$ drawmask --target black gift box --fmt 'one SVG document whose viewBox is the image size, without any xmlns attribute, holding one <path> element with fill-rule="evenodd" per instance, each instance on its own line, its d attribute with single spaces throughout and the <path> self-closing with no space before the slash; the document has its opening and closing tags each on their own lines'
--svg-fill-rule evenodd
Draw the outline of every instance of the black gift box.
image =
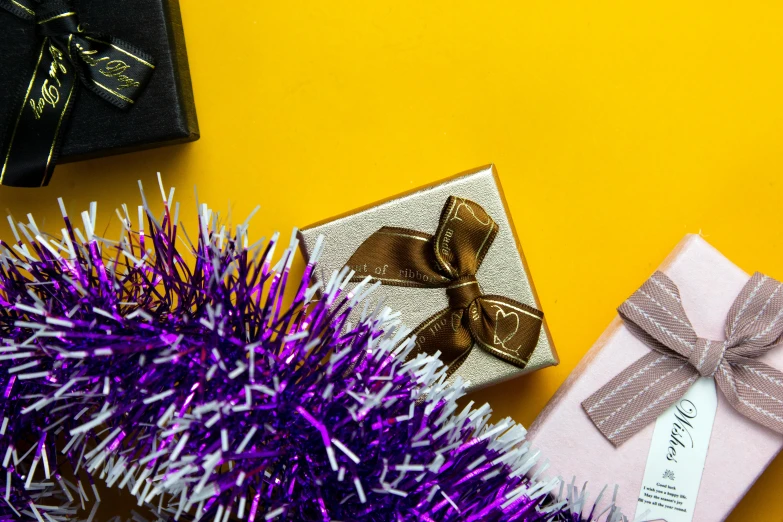
<svg viewBox="0 0 783 522">
<path fill-rule="evenodd" d="M 73 6 L 84 29 L 89 32 L 110 35 L 130 43 L 152 55 L 157 65 L 150 81 L 132 108 L 121 111 L 86 89 L 78 89 L 70 120 L 65 128 L 59 163 L 75 161 L 198 140 L 199 133 L 182 23 L 178 0 L 73 0 Z M 23 20 L 4 10 L 0 10 L 0 137 L 12 125 L 13 113 L 19 109 L 19 85 L 30 81 L 41 46 L 41 38 L 36 33 L 36 22 Z"/>
</svg>

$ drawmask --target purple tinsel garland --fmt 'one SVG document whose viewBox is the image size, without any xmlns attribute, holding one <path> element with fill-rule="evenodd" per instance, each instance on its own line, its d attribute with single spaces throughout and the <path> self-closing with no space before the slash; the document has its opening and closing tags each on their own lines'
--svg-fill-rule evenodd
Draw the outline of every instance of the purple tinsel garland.
<svg viewBox="0 0 783 522">
<path fill-rule="evenodd" d="M 205 204 L 199 210 L 199 236 L 186 255 L 177 250 L 179 205 L 172 205 L 172 190 L 158 219 L 143 201 L 136 230 L 126 207 L 120 215 L 124 233 L 118 242 L 96 236 L 95 205 L 82 214 L 83 231 L 73 226 L 61 202 L 65 224 L 59 240 L 43 234 L 34 222 L 11 224 L 17 241 L 12 246 L 0 240 L 0 395 L 0 521 L 33 520 L 40 522 L 94 519 L 102 487 L 123 489 L 160 520 L 433 521 L 590 521 L 599 515 L 581 515 L 586 496 L 570 486 L 553 496 L 554 482 L 543 483 L 528 475 L 537 459 L 525 441 L 525 430 L 508 419 L 489 425 L 489 406 L 457 408 L 463 385 L 445 386 L 445 368 L 437 358 L 422 355 L 409 360 L 412 342 L 391 310 L 369 307 L 370 280 L 346 292 L 350 274 L 343 270 L 322 287 L 313 278 L 315 251 L 289 306 L 283 300 L 296 247 L 294 239 L 274 267 L 272 261 L 278 238 L 249 245 L 247 221 L 231 232 Z M 350 311 L 362 309 L 359 324 L 346 324 Z M 601 517 L 611 521 L 625 520 L 613 507 Z"/>
</svg>

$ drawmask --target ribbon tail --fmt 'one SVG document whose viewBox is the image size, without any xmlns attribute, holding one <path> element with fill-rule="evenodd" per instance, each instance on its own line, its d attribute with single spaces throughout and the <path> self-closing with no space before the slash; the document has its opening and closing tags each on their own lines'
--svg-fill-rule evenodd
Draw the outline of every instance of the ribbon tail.
<svg viewBox="0 0 783 522">
<path fill-rule="evenodd" d="M 730 363 L 724 360 L 716 372 L 715 376 L 717 384 L 731 405 L 740 413 L 755 422 L 771 429 L 778 433 L 783 433 L 783 373 L 761 362 L 747 358 L 737 358 Z"/>
<path fill-rule="evenodd" d="M 467 355 L 473 346 L 474 342 L 470 332 L 463 324 L 463 315 L 466 310 L 454 310 L 447 308 L 435 314 L 420 324 L 412 333 L 416 338 L 416 347 L 410 357 L 414 357 L 420 353 L 432 355 L 440 351 L 442 361 L 449 366 L 448 375 L 452 374 L 464 361 Z"/>
<path fill-rule="evenodd" d="M 87 88 L 111 104 L 121 109 L 129 109 L 134 105 L 149 82 L 155 69 L 154 59 L 146 53 L 128 43 L 110 36 L 92 35 L 74 35 L 70 41 L 70 52 L 81 80 Z"/>
<path fill-rule="evenodd" d="M 522 369 L 526 367 L 538 343 L 543 319 L 543 313 L 534 308 L 504 297 L 495 295 L 485 295 L 473 301 L 468 309 L 470 329 L 478 345 L 484 350 L 493 355 Z"/>
<path fill-rule="evenodd" d="M 32 77 L 25 86 L 21 103 L 12 114 L 11 124 L 7 129 L 0 150 L 0 184 L 19 187 L 38 187 L 48 184 L 59 154 L 60 144 L 73 104 L 77 81 L 74 69 L 65 58 L 67 51 L 51 38 L 44 38 Z"/>
<path fill-rule="evenodd" d="M 581 404 L 590 419 L 607 439 L 615 446 L 619 446 L 652 422 L 661 414 L 684 395 L 691 385 L 699 378 L 699 374 L 686 361 L 654 352 L 642 357 L 619 374 Z"/>
</svg>

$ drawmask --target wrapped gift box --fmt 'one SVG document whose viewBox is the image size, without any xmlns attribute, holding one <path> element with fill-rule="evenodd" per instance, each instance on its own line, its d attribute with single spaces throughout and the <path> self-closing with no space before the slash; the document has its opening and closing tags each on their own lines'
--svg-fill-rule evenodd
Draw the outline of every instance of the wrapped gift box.
<svg viewBox="0 0 783 522">
<path fill-rule="evenodd" d="M 486 166 L 407 193 L 304 228 L 300 232 L 300 244 L 306 256 L 311 252 L 319 235 L 325 237 L 324 247 L 318 270 L 322 278 L 328 278 L 331 273 L 342 268 L 361 244 L 382 227 L 400 227 L 429 234 L 435 233 L 444 205 L 451 195 L 475 202 L 498 224 L 498 232 L 475 276 L 483 293 L 501 295 L 539 310 L 541 309 L 502 191 L 495 167 Z M 558 360 L 549 331 L 544 320 L 535 347 L 523 369 L 511 364 L 474 345 L 450 380 L 460 376 L 471 383 L 469 388 L 474 389 L 497 383 L 538 369 L 557 364 Z M 377 289 L 373 297 L 392 309 L 403 311 L 402 321 L 412 329 L 448 306 L 449 301 L 443 289 L 391 286 L 383 285 Z"/>
<path fill-rule="evenodd" d="M 155 69 L 150 81 L 132 108 L 122 111 L 81 86 L 64 134 L 59 162 L 62 163 L 192 141 L 200 137 L 178 0 L 73 0 L 73 8 L 86 31 L 119 38 L 152 55 L 155 61 Z M 41 46 L 41 38 L 37 34 L 35 21 L 24 20 L 4 10 L 0 9 L 0 113 L 0 136 L 12 126 L 13 112 L 19 110 L 21 87 L 30 81 Z"/>
<path fill-rule="evenodd" d="M 564 383 L 530 428 L 528 437 L 534 447 L 541 450 L 550 463 L 544 474 L 561 477 L 569 483 L 574 477 L 579 487 L 587 481 L 594 498 L 604 485 L 619 485 L 618 505 L 630 519 L 634 518 L 655 426 L 651 423 L 618 447 L 613 446 L 599 431 L 585 413 L 582 402 L 639 358 L 650 353 L 650 349 L 632 333 L 618 316 Z M 725 519 L 783 446 L 783 436 L 755 423 L 738 413 L 718 390 L 718 405 L 693 516 L 695 522 L 712 522 Z M 699 236 L 688 235 L 658 269 L 671 279 L 679 289 L 684 309 L 696 333 L 703 338 L 723 341 L 727 312 L 750 277 Z M 757 359 L 777 369 L 783 368 L 783 349 L 773 349 Z"/>
</svg>

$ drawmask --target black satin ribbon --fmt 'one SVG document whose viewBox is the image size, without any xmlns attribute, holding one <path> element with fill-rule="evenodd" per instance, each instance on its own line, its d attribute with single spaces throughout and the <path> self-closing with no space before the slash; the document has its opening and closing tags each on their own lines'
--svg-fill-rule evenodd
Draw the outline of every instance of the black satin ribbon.
<svg viewBox="0 0 783 522">
<path fill-rule="evenodd" d="M 20 96 L 21 103 L 11 112 L 0 150 L 0 184 L 19 187 L 39 187 L 48 184 L 57 161 L 62 137 L 80 84 L 119 109 L 127 109 L 133 106 L 149 81 L 155 68 L 155 62 L 151 56 L 129 44 L 111 36 L 89 33 L 80 25 L 71 0 L 0 0 L 0 7 L 26 20 L 34 22 L 41 42 L 34 71 L 30 79 L 24 79 Z"/>
</svg>

